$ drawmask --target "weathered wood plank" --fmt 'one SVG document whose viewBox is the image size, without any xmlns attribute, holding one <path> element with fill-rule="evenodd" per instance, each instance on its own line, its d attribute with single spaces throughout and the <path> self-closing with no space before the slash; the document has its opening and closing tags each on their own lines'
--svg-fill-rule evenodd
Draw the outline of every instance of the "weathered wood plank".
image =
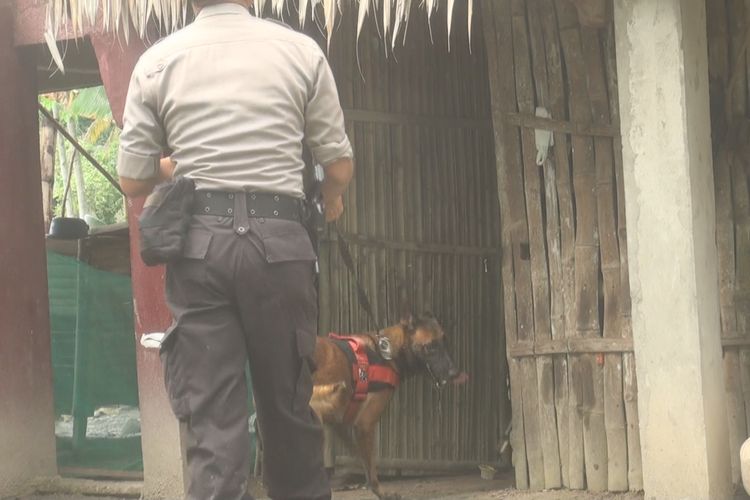
<svg viewBox="0 0 750 500">
<path fill-rule="evenodd" d="M 631 491 L 639 491 L 643 489 L 643 480 L 637 400 L 637 390 L 634 355 L 630 353 L 623 353 L 622 362 L 622 392 L 626 423 L 628 487 Z M 619 296 L 621 317 L 620 324 L 621 336 L 626 339 L 632 339 L 631 303 L 628 262 L 622 153 L 622 140 L 617 136 L 614 140 L 614 169 L 616 188 L 616 219 L 620 266 L 620 292 Z M 604 58 L 606 69 L 611 121 L 620 123 L 616 59 L 614 23 L 610 23 L 603 35 L 606 58 Z"/>
<path fill-rule="evenodd" d="M 599 232 L 600 258 L 603 279 L 604 311 L 603 337 L 621 337 L 621 284 L 620 261 L 617 231 L 613 149 L 612 140 L 607 138 L 594 138 L 596 170 L 597 215 Z M 627 444 L 623 403 L 622 355 L 613 354 L 604 356 L 604 385 L 603 398 L 607 451 L 608 491 L 628 491 L 627 466 Z M 602 42 L 597 29 L 583 27 L 581 32 L 588 76 L 589 97 L 595 123 L 611 123 L 610 104 L 607 89 Z"/>
<path fill-rule="evenodd" d="M 589 337 L 587 338 L 579 338 L 557 339 L 546 341 L 540 341 L 534 342 L 526 341 L 508 342 L 508 355 L 512 357 L 518 357 L 546 355 L 622 353 L 633 352 L 632 338 L 599 338 Z"/>
<path fill-rule="evenodd" d="M 573 136 L 574 191 L 576 203 L 576 239 L 575 262 L 576 304 L 576 332 L 578 337 L 594 337 L 600 335 L 598 293 L 599 255 L 596 192 L 596 173 L 592 140 Z M 586 482 L 588 489 L 594 491 L 603 491 L 607 489 L 607 455 L 603 403 L 603 369 L 593 355 L 581 355 L 577 361 L 572 363 L 572 378 L 579 377 L 573 384 L 575 397 L 571 398 L 580 409 L 583 428 Z M 571 119 L 577 122 L 588 123 L 592 121 L 587 87 L 585 62 L 578 26 L 565 24 L 566 19 L 572 19 L 572 3 L 562 0 L 556 2 L 561 30 L 560 34 L 567 70 Z"/>
<path fill-rule="evenodd" d="M 551 339 L 548 279 L 542 210 L 540 170 L 535 161 L 536 152 L 533 129 L 522 129 L 521 134 L 523 181 L 528 228 L 534 325 L 533 335 L 534 341 Z M 525 422 L 527 444 L 532 433 L 538 432 L 541 446 L 539 457 L 527 450 L 532 489 L 540 489 L 547 486 L 547 480 L 554 481 L 555 471 L 559 475 L 559 454 L 555 462 L 555 454 L 559 452 L 556 435 L 551 358 L 538 358 L 537 360 L 525 359 L 521 362 L 535 366 L 537 387 L 532 388 L 528 382 L 524 389 L 524 404 L 538 413 L 538 428 L 534 429 L 529 421 Z M 525 8 L 514 12 L 512 23 L 516 87 L 516 99 L 519 111 L 534 114 L 534 92 L 526 14 Z M 534 473 L 542 475 L 539 487 L 535 486 Z"/>
<path fill-rule="evenodd" d="M 560 286 L 551 286 L 554 292 L 562 295 L 563 318 L 562 331 L 557 333 L 553 329 L 553 338 L 567 338 L 574 330 L 574 300 L 575 286 L 574 263 L 575 238 L 573 200 L 569 154 L 569 143 L 567 134 L 555 132 L 554 137 L 555 145 L 550 154 L 545 172 L 551 182 L 554 175 L 559 225 L 560 279 Z M 542 0 L 538 7 L 541 19 L 541 28 L 544 35 L 549 94 L 549 109 L 553 119 L 561 120 L 567 116 L 564 90 L 565 86 L 562 67 L 562 58 L 557 21 L 552 0 Z M 569 378 L 568 355 L 555 358 L 555 386 L 559 445 L 561 452 L 562 481 L 564 487 L 570 487 L 569 469 L 570 442 L 569 427 Z"/>
<path fill-rule="evenodd" d="M 735 301 L 737 326 L 738 332 L 746 332 L 750 322 L 750 297 L 745 293 L 737 293 L 750 290 L 750 203 L 744 165 L 740 163 L 732 150 L 730 154 L 730 164 L 734 225 L 735 261 Z M 739 456 L 739 448 L 748 436 L 747 415 L 750 408 L 750 400 L 746 399 L 750 387 L 743 386 L 743 375 L 748 376 L 748 370 L 741 361 L 748 358 L 747 351 L 725 351 L 724 360 L 729 422 L 730 448 L 734 458 L 732 464 L 733 481 L 737 484 L 741 483 Z"/>
<path fill-rule="evenodd" d="M 546 130 L 562 134 L 569 134 L 574 136 L 595 137 L 615 137 L 620 134 L 619 127 L 612 125 L 582 124 L 561 119 L 540 117 L 521 113 L 510 113 L 506 115 L 506 122 L 524 128 Z"/>
</svg>

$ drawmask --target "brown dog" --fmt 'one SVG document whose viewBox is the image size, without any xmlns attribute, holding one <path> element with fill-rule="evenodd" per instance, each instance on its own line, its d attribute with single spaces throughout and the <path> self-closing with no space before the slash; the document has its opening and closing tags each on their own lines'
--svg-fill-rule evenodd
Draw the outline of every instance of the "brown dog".
<svg viewBox="0 0 750 500">
<path fill-rule="evenodd" d="M 310 405 L 324 424 L 331 425 L 350 447 L 355 451 L 362 461 L 369 487 L 381 500 L 391 500 L 400 498 L 399 494 L 384 494 L 380 487 L 374 456 L 374 439 L 377 424 L 397 388 L 383 383 L 374 388 L 372 383 L 369 392 L 359 394 L 360 400 L 354 407 L 350 406 L 356 392 L 356 371 L 351 353 L 347 354 L 341 340 L 318 337 L 314 357 L 316 369 L 313 375 L 314 389 Z M 372 361 L 395 371 L 400 380 L 421 373 L 428 373 L 439 388 L 449 381 L 460 383 L 466 380 L 466 374 L 460 375 L 446 349 L 444 340 L 445 334 L 435 317 L 429 313 L 416 318 L 410 315 L 398 324 L 376 333 L 349 335 L 365 347 Z M 390 360 L 382 358 L 383 348 L 378 346 L 378 341 L 385 337 L 390 345 Z"/>
</svg>

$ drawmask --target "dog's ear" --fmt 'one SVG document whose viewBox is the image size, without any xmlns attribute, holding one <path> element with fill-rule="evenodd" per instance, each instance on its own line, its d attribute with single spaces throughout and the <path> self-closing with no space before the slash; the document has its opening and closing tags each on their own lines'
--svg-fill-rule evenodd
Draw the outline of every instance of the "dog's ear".
<svg viewBox="0 0 750 500">
<path fill-rule="evenodd" d="M 402 314 L 401 318 L 400 323 L 407 331 L 413 331 L 415 328 L 415 320 L 414 316 L 411 312 L 407 312 Z"/>
</svg>

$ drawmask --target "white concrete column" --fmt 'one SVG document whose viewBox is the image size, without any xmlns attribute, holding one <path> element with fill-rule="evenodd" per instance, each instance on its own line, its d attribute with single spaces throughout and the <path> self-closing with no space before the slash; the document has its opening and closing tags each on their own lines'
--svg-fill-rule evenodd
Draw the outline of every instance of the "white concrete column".
<svg viewBox="0 0 750 500">
<path fill-rule="evenodd" d="M 710 124 L 705 0 L 615 0 L 615 17 L 631 290 L 645 498 L 731 498 L 730 461 L 721 356 L 715 213 Z"/>
</svg>

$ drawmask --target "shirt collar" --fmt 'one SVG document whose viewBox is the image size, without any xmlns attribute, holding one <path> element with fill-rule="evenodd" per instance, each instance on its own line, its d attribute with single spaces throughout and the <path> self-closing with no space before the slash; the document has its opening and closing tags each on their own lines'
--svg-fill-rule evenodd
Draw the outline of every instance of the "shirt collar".
<svg viewBox="0 0 750 500">
<path fill-rule="evenodd" d="M 210 5 L 202 8 L 199 12 L 195 19 L 196 20 L 218 15 L 243 15 L 241 14 L 249 15 L 249 11 L 244 7 L 239 4 L 228 2 Z"/>
</svg>

